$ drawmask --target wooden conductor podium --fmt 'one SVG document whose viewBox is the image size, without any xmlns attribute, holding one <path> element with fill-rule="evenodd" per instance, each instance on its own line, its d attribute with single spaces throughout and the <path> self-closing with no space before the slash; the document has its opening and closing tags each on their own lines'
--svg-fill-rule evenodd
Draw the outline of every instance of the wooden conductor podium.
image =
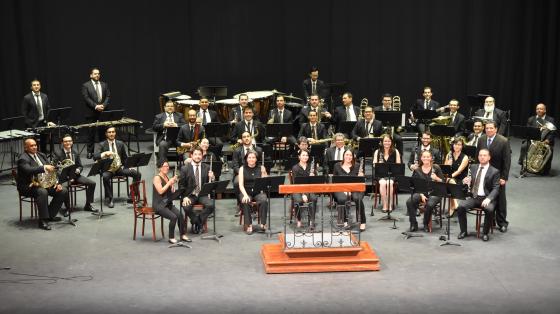
<svg viewBox="0 0 560 314">
<path fill-rule="evenodd" d="M 380 268 L 378 257 L 367 242 L 356 240 L 353 234 L 349 233 L 349 236 L 356 245 L 340 247 L 333 246 L 332 240 L 328 245 L 320 245 L 319 247 L 289 248 L 286 244 L 286 234 L 281 233 L 279 237 L 279 243 L 271 244 L 264 244 L 261 249 L 261 256 L 267 273 L 286 273 L 319 272 L 362 271 L 378 271 Z M 279 186 L 279 193 L 286 195 L 297 193 L 308 193 L 325 194 L 337 192 L 365 192 L 365 183 L 337 183 L 335 184 L 301 184 L 283 185 Z M 321 232 L 326 232 L 322 225 L 320 227 Z"/>
</svg>

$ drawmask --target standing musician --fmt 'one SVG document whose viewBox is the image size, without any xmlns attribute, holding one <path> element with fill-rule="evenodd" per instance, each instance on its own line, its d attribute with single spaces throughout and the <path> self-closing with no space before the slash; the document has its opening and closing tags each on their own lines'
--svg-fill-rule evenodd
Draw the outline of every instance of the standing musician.
<svg viewBox="0 0 560 314">
<path fill-rule="evenodd" d="M 316 205 L 317 201 L 317 196 L 312 193 L 293 193 L 292 196 L 294 203 L 297 207 L 296 215 L 297 219 L 297 226 L 299 229 L 302 225 L 301 220 L 301 211 L 299 206 L 303 203 L 308 203 L 309 217 L 309 225 L 312 230 L 314 228 L 315 216 Z M 298 156 L 299 162 L 292 167 L 292 178 L 300 177 L 315 176 L 317 173 L 317 169 L 316 165 L 312 165 L 310 160 L 309 151 L 305 150 L 300 150 Z"/>
<path fill-rule="evenodd" d="M 541 132 L 541 140 L 544 144 L 549 145 L 551 153 L 550 157 L 543 167 L 541 173 L 543 175 L 549 175 L 553 156 L 554 145 L 555 131 L 548 128 L 554 126 L 556 129 L 554 118 L 547 115 L 546 112 L 546 107 L 544 103 L 539 103 L 536 107 L 536 115 L 529 117 L 527 122 L 527 126 L 540 128 Z M 521 146 L 520 156 L 518 163 L 524 167 L 524 163 L 526 154 L 531 143 L 529 142 L 524 142 Z"/>
<path fill-rule="evenodd" d="M 425 204 L 423 222 L 423 229 L 425 232 L 429 232 L 429 225 L 432 212 L 436 205 L 440 203 L 442 198 L 441 197 L 432 195 L 428 196 L 422 193 L 414 193 L 406 202 L 410 225 L 410 231 L 413 232 L 418 230 L 418 224 L 416 218 L 417 209 L 420 203 Z M 421 151 L 420 160 L 420 166 L 413 171 L 412 177 L 422 178 L 429 181 L 442 182 L 444 181 L 444 177 L 440 167 L 436 163 L 435 165 L 432 154 L 429 150 Z"/>
<path fill-rule="evenodd" d="M 431 147 L 431 143 L 432 139 L 431 133 L 426 131 L 422 133 L 421 144 L 415 147 L 412 151 L 408 163 L 408 167 L 411 171 L 415 171 L 418 167 L 419 160 L 420 158 L 421 152 L 426 151 L 430 151 L 435 163 L 440 163 L 440 153 L 438 149 L 434 147 Z"/>
<path fill-rule="evenodd" d="M 505 134 L 507 127 L 507 119 L 506 112 L 495 107 L 495 99 L 490 96 L 485 98 L 484 108 L 477 110 L 474 115 L 479 117 L 483 117 L 492 120 L 496 123 L 497 129 L 498 134 L 503 135 Z"/>
<path fill-rule="evenodd" d="M 325 154 L 325 160 L 328 166 L 329 162 L 336 161 L 342 161 L 343 159 L 344 151 L 348 150 L 351 148 L 346 146 L 345 145 L 346 136 L 342 133 L 336 133 L 334 136 L 334 141 L 335 145 L 326 149 Z M 331 171 L 334 169 L 330 169 Z"/>
<path fill-rule="evenodd" d="M 427 86 L 423 90 L 423 99 L 417 99 L 416 103 L 412 109 L 421 110 L 437 110 L 440 106 L 439 102 L 432 99 L 433 94 L 431 87 Z M 423 133 L 426 129 L 425 123 L 417 123 L 417 126 L 420 133 Z M 411 111 L 411 121 L 416 121 Z"/>
<path fill-rule="evenodd" d="M 229 119 L 231 125 L 235 125 L 238 121 L 239 122 L 243 120 L 243 112 L 245 107 L 247 107 L 248 103 L 248 99 L 249 99 L 247 94 L 240 94 L 239 97 L 239 106 L 234 107 L 229 113 L 229 116 L 228 121 Z"/>
<path fill-rule="evenodd" d="M 81 174 L 83 170 L 83 166 L 81 160 L 79 152 L 73 147 L 73 140 L 71 135 L 66 134 L 62 139 L 62 146 L 54 152 L 54 162 L 60 162 L 67 159 L 71 160 L 77 167 L 75 172 L 76 176 L 72 181 L 73 183 L 82 184 L 86 186 L 86 202 L 83 208 L 84 211 L 97 212 L 92 205 L 94 199 L 94 195 L 96 186 L 96 182 Z M 66 208 L 70 208 L 69 199 L 66 199 L 65 202 Z M 67 182 L 69 184 L 72 182 Z"/>
<path fill-rule="evenodd" d="M 474 121 L 473 128 L 473 132 L 468 135 L 466 145 L 473 146 L 477 146 L 478 140 L 484 133 L 483 134 L 484 129 L 484 125 L 482 121 L 478 119 Z"/>
<path fill-rule="evenodd" d="M 172 100 L 168 100 L 165 105 L 164 109 L 165 111 L 156 115 L 152 127 L 152 129 L 157 132 L 156 143 L 158 143 L 158 162 L 161 163 L 167 159 L 167 153 L 170 146 L 174 146 L 176 144 L 169 140 L 166 135 L 167 129 L 175 127 L 180 127 L 186 123 L 182 113 L 175 112 L 176 108 Z"/>
<path fill-rule="evenodd" d="M 245 157 L 245 164 L 239 169 L 239 188 L 240 192 L 238 196 L 242 207 L 244 218 L 244 225 L 247 234 L 252 234 L 253 230 L 252 226 L 251 207 L 250 203 L 253 201 L 257 203 L 259 222 L 259 232 L 264 232 L 266 229 L 267 213 L 268 201 L 266 195 L 263 191 L 258 191 L 254 189 L 255 179 L 268 176 L 264 165 L 257 165 L 257 153 L 254 151 L 249 151 Z"/>
<path fill-rule="evenodd" d="M 387 93 L 383 94 L 381 99 L 382 103 L 381 105 L 374 108 L 374 112 L 383 111 L 395 111 L 393 107 L 393 97 L 390 93 Z M 398 149 L 401 155 L 403 155 L 403 150 L 404 146 L 403 142 L 402 137 L 399 133 L 399 132 L 398 128 L 393 131 L 392 137 L 395 143 L 396 148 Z"/>
<path fill-rule="evenodd" d="M 375 114 L 372 107 L 366 106 L 364 110 L 364 119 L 362 119 L 356 123 L 352 131 L 352 137 L 355 141 L 359 141 L 362 138 L 379 137 L 383 131 L 382 123 L 375 119 Z"/>
<path fill-rule="evenodd" d="M 298 138 L 303 136 L 307 139 L 309 143 L 314 144 L 317 140 L 321 140 L 327 137 L 327 131 L 324 125 L 321 124 L 318 120 L 317 111 L 309 111 L 308 116 L 308 123 L 304 123 L 301 127 L 298 136 Z"/>
<path fill-rule="evenodd" d="M 208 123 L 220 122 L 217 112 L 208 108 L 209 106 L 209 101 L 207 97 L 202 97 L 199 101 L 199 109 L 197 113 L 197 117 L 201 122 L 204 127 Z M 211 145 L 216 147 L 216 151 L 221 153 L 223 147 L 223 143 L 219 135 L 215 137 L 207 137 Z"/>
<path fill-rule="evenodd" d="M 364 176 L 363 168 L 355 162 L 355 156 L 350 149 L 345 149 L 343 156 L 343 160 L 334 166 L 333 175 L 338 176 Z M 365 207 L 363 202 L 364 192 L 335 192 L 334 197 L 337 205 L 343 205 L 348 204 L 348 201 L 354 201 L 359 210 L 360 220 L 360 224 L 359 228 L 361 232 L 366 230 L 366 224 Z M 349 208 L 344 211 L 343 217 L 338 217 L 344 219 L 344 226 L 348 227 L 348 215 L 347 215 Z"/>
<path fill-rule="evenodd" d="M 45 230 L 52 230 L 47 221 L 59 221 L 62 219 L 56 215 L 61 209 L 63 203 L 67 196 L 67 189 L 60 184 L 56 183 L 53 187 L 45 188 L 39 186 L 33 183 L 38 177 L 56 171 L 54 166 L 48 164 L 46 155 L 37 151 L 37 145 L 35 139 L 26 139 L 24 148 L 25 152 L 21 154 L 17 162 L 18 167 L 17 180 L 17 189 L 22 196 L 33 197 L 37 206 L 39 214 L 38 227 Z M 48 195 L 53 197 L 50 204 L 48 204 Z"/>
<path fill-rule="evenodd" d="M 21 105 L 21 113 L 25 119 L 25 128 L 34 128 L 48 125 L 47 124 L 47 119 L 50 108 L 49 101 L 47 95 L 41 92 L 41 82 L 37 79 L 33 79 L 31 82 L 31 92 L 24 96 Z M 41 152 L 46 152 L 48 137 L 48 135 L 42 133 L 40 136 L 40 146 Z"/>
<path fill-rule="evenodd" d="M 201 125 L 201 123 L 197 123 L 196 111 L 193 109 L 188 110 L 188 123 L 184 124 L 180 129 L 177 139 L 177 146 L 184 148 L 188 150 L 192 150 L 204 136 L 204 126 Z"/>
<path fill-rule="evenodd" d="M 324 82 L 318 79 L 319 75 L 319 71 L 318 67 L 314 66 L 310 68 L 309 77 L 303 81 L 303 94 L 306 99 L 310 98 L 311 95 L 316 94 L 320 96 L 321 98 L 325 99 L 328 95 L 327 96 L 328 91 Z"/>
<path fill-rule="evenodd" d="M 105 131 L 106 140 L 98 144 L 100 150 L 96 152 L 93 157 L 95 161 L 107 158 L 112 158 L 113 162 L 111 166 L 117 169 L 113 171 L 105 171 L 102 175 L 106 201 L 109 208 L 114 208 L 112 185 L 111 187 L 111 179 L 115 176 L 121 176 L 132 177 L 134 182 L 139 182 L 141 179 L 141 173 L 136 170 L 122 167 L 126 164 L 126 159 L 128 158 L 125 144 L 121 141 L 116 139 L 116 128 L 113 126 L 109 126 Z M 129 195 L 127 202 L 132 203 L 131 197 Z M 140 194 L 136 193 L 134 194 L 138 195 Z"/>
<path fill-rule="evenodd" d="M 456 136 L 462 136 L 465 131 L 465 123 L 466 119 L 465 116 L 458 112 L 460 106 L 459 101 L 455 99 L 451 99 L 448 104 L 449 108 L 449 112 L 444 113 L 445 116 L 450 116 L 451 120 L 448 126 L 454 127 Z"/>
<path fill-rule="evenodd" d="M 460 201 L 457 209 L 460 228 L 458 239 L 462 239 L 468 235 L 467 230 L 467 224 L 466 211 L 472 208 L 479 207 L 483 209 L 485 213 L 482 241 L 486 241 L 490 240 L 488 234 L 494 218 L 494 212 L 499 192 L 499 184 L 500 172 L 490 164 L 491 156 L 488 149 L 484 148 L 478 151 L 478 158 L 479 164 L 474 164 L 470 166 L 470 170 L 471 176 L 464 178 L 463 183 L 470 185 L 470 189 L 472 193 L 472 197 Z"/>
<path fill-rule="evenodd" d="M 265 136 L 265 131 L 263 126 L 258 120 L 254 119 L 254 109 L 248 106 L 246 106 L 243 111 L 243 121 L 236 124 L 232 132 L 230 140 L 232 144 L 237 143 L 242 144 L 241 136 L 245 131 L 249 132 L 253 139 L 253 144 L 259 143 L 263 143 Z"/>
<path fill-rule="evenodd" d="M 373 158 L 373 163 L 395 163 L 399 164 L 402 163 L 401 155 L 394 145 L 393 140 L 389 134 L 382 134 L 381 137 L 381 148 L 374 151 Z M 379 190 L 381 197 L 382 207 L 383 205 L 382 211 L 385 213 L 393 210 L 392 206 L 390 206 L 389 201 L 394 192 L 394 181 L 387 178 L 380 178 L 378 184 L 379 182 Z"/>
<path fill-rule="evenodd" d="M 340 132 L 342 122 L 349 121 L 357 121 L 360 113 L 360 108 L 353 105 L 352 100 L 352 94 L 348 92 L 343 94 L 342 99 L 343 106 L 339 106 L 335 108 L 334 118 L 333 119 L 336 126 L 337 132 Z"/>
<path fill-rule="evenodd" d="M 269 114 L 270 120 L 267 122 L 272 123 L 280 123 L 287 124 L 285 123 L 292 124 L 293 122 L 293 116 L 291 111 L 285 108 L 285 101 L 284 96 L 278 95 L 276 98 L 276 108 L 271 110 Z M 296 141 L 294 134 L 286 137 L 286 136 L 279 138 L 272 138 L 274 137 L 269 138 L 269 143 L 273 143 L 277 142 L 286 143 L 290 144 L 291 146 L 295 145 Z"/>
<path fill-rule="evenodd" d="M 496 215 L 496 222 L 499 228 L 500 232 L 506 232 L 509 224 L 507 220 L 507 211 L 506 184 L 508 179 L 511 162 L 511 149 L 509 141 L 507 138 L 497 133 L 497 125 L 494 121 L 486 122 L 485 129 L 485 134 L 478 140 L 477 151 L 485 148 L 489 150 L 491 158 L 489 163 L 500 172 L 500 177 L 499 181 L 500 187 Z"/>
<path fill-rule="evenodd" d="M 330 121 L 332 117 L 331 113 L 324 107 L 319 107 L 320 102 L 318 94 L 311 94 L 309 100 L 309 106 L 306 106 L 301 109 L 299 117 L 299 124 L 302 125 L 307 122 L 309 122 L 308 117 L 310 112 L 313 111 L 317 113 L 318 115 L 317 121 L 321 121 L 324 116 L 326 121 Z"/>
<path fill-rule="evenodd" d="M 157 214 L 169 220 L 168 232 L 169 236 L 169 243 L 174 244 L 178 242 L 175 238 L 175 227 L 177 223 L 179 224 L 180 237 L 182 241 L 191 242 L 193 241 L 187 237 L 184 225 L 184 221 L 182 213 L 173 205 L 172 194 L 175 190 L 174 185 L 177 181 L 177 176 L 168 177 L 169 169 L 169 162 L 164 161 L 158 164 L 159 173 L 153 178 L 153 187 L 152 206 Z"/>
<path fill-rule="evenodd" d="M 81 91 L 84 102 L 89 111 L 89 115 L 85 117 L 87 122 L 92 123 L 99 120 L 100 113 L 107 109 L 110 99 L 110 91 L 107 83 L 100 81 L 100 70 L 97 68 L 92 68 L 90 72 L 90 80 L 83 84 Z M 87 146 L 87 158 L 91 159 L 93 156 L 95 145 L 95 133 L 99 131 L 97 128 L 90 128 Z"/>
<path fill-rule="evenodd" d="M 214 207 L 210 198 L 209 195 L 201 195 L 199 194 L 204 184 L 214 180 L 214 174 L 208 164 L 202 163 L 202 150 L 200 147 L 196 147 L 192 152 L 192 159 L 191 163 L 186 164 L 181 168 L 180 187 L 185 188 L 185 193 L 186 197 L 183 198 L 182 203 L 188 216 L 191 221 L 193 233 L 201 233 L 209 215 L 211 215 L 214 211 Z M 193 207 L 196 204 L 204 205 L 202 211 L 198 214 L 194 212 Z"/>
</svg>

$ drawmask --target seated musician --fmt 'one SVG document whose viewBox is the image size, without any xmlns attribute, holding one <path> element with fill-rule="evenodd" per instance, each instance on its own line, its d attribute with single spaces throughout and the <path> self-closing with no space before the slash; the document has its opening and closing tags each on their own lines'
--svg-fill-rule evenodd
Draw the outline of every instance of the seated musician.
<svg viewBox="0 0 560 314">
<path fill-rule="evenodd" d="M 503 135 L 505 134 L 507 127 L 507 117 L 506 112 L 495 107 L 495 99 L 490 96 L 485 98 L 484 104 L 484 108 L 480 109 L 475 112 L 474 116 L 480 117 L 484 117 L 486 119 L 496 122 L 498 130 L 498 134 Z"/>
<path fill-rule="evenodd" d="M 216 111 L 208 109 L 209 105 L 209 101 L 207 97 L 202 97 L 199 101 L 199 109 L 197 113 L 197 117 L 201 122 L 204 127 L 208 123 L 213 123 L 220 122 L 219 117 Z M 216 147 L 216 151 L 221 153 L 223 147 L 223 143 L 220 136 L 212 136 L 204 135 L 209 141 L 212 146 Z"/>
<path fill-rule="evenodd" d="M 473 132 L 468 135 L 466 145 L 473 146 L 477 146 L 478 140 L 484 133 L 483 134 L 484 129 L 484 125 L 482 121 L 478 119 L 474 121 L 473 128 Z"/>
<path fill-rule="evenodd" d="M 94 199 L 94 195 L 96 186 L 96 182 L 81 174 L 83 170 L 83 166 L 81 160 L 79 152 L 73 147 L 73 141 L 72 136 L 67 134 L 62 139 L 62 147 L 54 151 L 54 160 L 56 163 L 61 162 L 66 159 L 71 160 L 77 167 L 75 172 L 76 176 L 71 183 L 78 184 L 82 184 L 86 186 L 86 200 L 85 204 L 83 208 L 84 211 L 96 212 L 97 210 L 92 205 Z M 69 198 L 65 200 L 66 209 L 70 208 Z M 66 183 L 69 184 L 70 182 Z"/>
<path fill-rule="evenodd" d="M 353 122 L 357 121 L 360 113 L 360 106 L 354 106 L 352 102 L 352 94 L 348 92 L 343 94 L 342 99 L 343 106 L 339 106 L 335 108 L 334 116 L 333 120 L 336 126 L 337 132 L 341 132 L 341 126 L 343 122 L 347 122 L 351 121 Z M 349 134 L 345 134 L 345 136 L 349 137 Z"/>
<path fill-rule="evenodd" d="M 38 227 L 45 230 L 52 230 L 48 223 L 50 221 L 59 221 L 62 219 L 56 215 L 61 209 L 63 203 L 67 196 L 67 189 L 56 182 L 53 186 L 46 188 L 39 186 L 39 177 L 48 175 L 56 171 L 54 166 L 48 164 L 46 155 L 37 151 L 37 142 L 33 139 L 25 139 L 24 153 L 22 153 L 17 161 L 18 168 L 17 179 L 17 189 L 22 196 L 34 197 L 39 213 Z M 48 195 L 53 196 L 49 205 L 48 201 Z"/>
<path fill-rule="evenodd" d="M 440 103 L 432 99 L 433 93 L 431 87 L 427 86 L 424 87 L 422 95 L 424 99 L 417 99 L 415 104 L 413 105 L 412 110 L 431 110 L 435 111 L 436 109 L 440 108 Z M 410 118 L 411 122 L 416 123 L 419 133 L 423 133 L 427 130 L 426 125 L 422 122 L 418 121 L 414 116 L 413 112 L 410 112 Z"/>
<path fill-rule="evenodd" d="M 234 107 L 229 113 L 228 121 L 230 121 L 230 124 L 233 125 L 243 120 L 243 112 L 245 107 L 247 107 L 248 103 L 248 95 L 243 93 L 239 95 L 239 106 Z"/>
<path fill-rule="evenodd" d="M 200 140 L 200 144 L 199 146 L 202 150 L 202 162 L 218 161 L 217 160 L 217 158 L 215 154 L 211 151 L 209 149 L 210 144 L 208 139 L 204 138 Z M 190 157 L 185 160 L 186 163 L 190 163 L 192 161 L 192 157 Z"/>
<path fill-rule="evenodd" d="M 450 111 L 443 114 L 445 116 L 451 116 L 451 120 L 448 126 L 450 126 L 454 127 L 456 136 L 463 136 L 463 135 L 465 131 L 465 123 L 466 119 L 465 116 L 458 112 L 460 105 L 458 100 L 456 99 L 451 99 L 449 102 L 448 106 Z"/>
<path fill-rule="evenodd" d="M 239 188 L 240 192 L 238 196 L 242 207 L 244 218 L 244 224 L 246 232 L 249 235 L 253 233 L 251 210 L 251 205 L 249 204 L 253 201 L 256 202 L 257 206 L 259 221 L 259 228 L 258 232 L 263 232 L 266 230 L 267 212 L 268 202 L 265 192 L 254 190 L 255 179 L 268 176 L 265 167 L 262 165 L 257 164 L 257 153 L 254 151 L 249 151 L 245 157 L 245 162 L 239 171 Z"/>
<path fill-rule="evenodd" d="M 297 226 L 298 228 L 302 226 L 301 219 L 301 211 L 299 205 L 304 203 L 308 203 L 309 226 L 312 230 L 314 228 L 315 214 L 316 205 L 317 201 L 317 196 L 312 193 L 293 193 L 292 197 L 297 209 L 296 213 L 297 221 Z M 315 176 L 317 173 L 317 169 L 316 164 L 311 166 L 311 159 L 310 161 L 309 151 L 305 150 L 300 150 L 298 156 L 300 161 L 292 167 L 292 178 L 300 177 Z"/>
<path fill-rule="evenodd" d="M 324 107 L 319 107 L 320 101 L 318 94 L 312 94 L 309 99 L 309 106 L 306 106 L 301 109 L 299 117 L 299 122 L 300 126 L 305 123 L 309 122 L 309 113 L 313 111 L 317 113 L 317 121 L 320 122 L 324 119 L 329 122 L 332 117 L 331 113 Z"/>
<path fill-rule="evenodd" d="M 184 124 L 180 129 L 177 138 L 177 146 L 186 151 L 191 151 L 194 147 L 198 145 L 199 141 L 204 137 L 204 126 L 201 125 L 201 123 L 197 123 L 196 111 L 193 109 L 188 110 L 188 123 Z"/>
<path fill-rule="evenodd" d="M 41 82 L 37 79 L 33 79 L 31 82 L 31 92 L 25 95 L 22 100 L 21 107 L 21 114 L 24 116 L 25 128 L 33 128 L 47 126 L 47 119 L 50 108 L 47 94 L 41 92 Z M 40 133 L 40 146 L 41 152 L 45 153 L 47 148 L 48 134 L 46 133 Z"/>
<path fill-rule="evenodd" d="M 285 101 L 284 96 L 278 95 L 276 98 L 276 108 L 271 110 L 269 114 L 269 123 L 274 123 L 293 124 L 293 116 L 290 110 L 285 108 Z M 268 137 L 268 142 L 272 144 L 276 142 L 287 143 L 292 147 L 296 142 L 295 135 L 290 135 L 288 136 L 284 136 L 280 138 L 272 137 Z"/>
<path fill-rule="evenodd" d="M 410 231 L 413 232 L 418 230 L 418 224 L 416 219 L 416 215 L 419 204 L 421 203 L 425 205 L 424 209 L 423 228 L 424 232 L 429 232 L 429 225 L 432 212 L 436 205 L 441 202 L 441 197 L 432 195 L 426 195 L 422 193 L 414 193 L 406 202 L 410 225 Z M 420 158 L 420 164 L 413 172 L 412 177 L 416 177 L 431 181 L 442 182 L 444 181 L 444 177 L 440 167 L 434 163 L 432 154 L 430 150 L 421 151 Z"/>
<path fill-rule="evenodd" d="M 172 194 L 175 190 L 174 185 L 177 181 L 178 176 L 168 177 L 169 169 L 169 162 L 164 161 L 158 165 L 158 174 L 153 177 L 153 185 L 152 206 L 155 212 L 161 216 L 169 220 L 168 232 L 169 238 L 169 242 L 173 244 L 177 243 L 175 236 L 175 227 L 178 222 L 179 227 L 180 237 L 182 241 L 191 242 L 191 240 L 187 237 L 184 222 L 183 216 L 180 210 L 173 205 Z"/>
<path fill-rule="evenodd" d="M 232 144 L 237 143 L 242 144 L 241 135 L 246 131 L 250 133 L 253 140 L 253 144 L 259 143 L 263 143 L 265 136 L 265 131 L 263 126 L 258 120 L 254 119 L 254 110 L 251 106 L 246 106 L 243 111 L 243 120 L 236 124 L 232 132 L 230 140 Z"/>
<path fill-rule="evenodd" d="M 303 124 L 299 131 L 298 138 L 303 136 L 303 137 L 307 138 L 309 143 L 314 144 L 316 141 L 324 139 L 327 137 L 327 131 L 324 125 L 318 122 L 317 112 L 311 110 L 308 114 L 308 118 L 309 122 Z"/>
<path fill-rule="evenodd" d="M 356 123 L 352 131 L 352 136 L 353 140 L 358 141 L 362 138 L 379 137 L 383 131 L 382 123 L 375 119 L 375 115 L 372 107 L 366 106 L 364 110 L 364 118 Z"/>
<path fill-rule="evenodd" d="M 136 170 L 122 167 L 126 164 L 127 152 L 125 145 L 122 141 L 116 139 L 116 128 L 113 126 L 109 126 L 105 131 L 106 140 L 98 144 L 98 150 L 93 157 L 95 161 L 107 158 L 112 158 L 113 162 L 110 169 L 102 173 L 106 202 L 109 208 L 114 208 L 112 185 L 111 187 L 111 179 L 115 176 L 121 176 L 132 177 L 134 182 L 139 182 L 141 179 L 141 173 Z M 127 202 L 132 203 L 130 195 Z"/>
<path fill-rule="evenodd" d="M 153 122 L 152 129 L 157 132 L 156 141 L 158 145 L 158 162 L 160 163 L 165 160 L 167 160 L 167 153 L 170 146 L 175 146 L 174 139 L 168 139 L 166 133 L 168 128 L 180 127 L 186 123 L 182 113 L 175 112 L 175 105 L 172 100 L 168 100 L 165 104 L 164 110 L 165 111 L 156 115 Z"/>
<path fill-rule="evenodd" d="M 334 136 L 334 141 L 335 145 L 326 149 L 325 154 L 325 162 L 328 166 L 328 164 L 333 161 L 342 161 L 344 152 L 345 151 L 351 148 L 345 145 L 346 138 L 343 133 L 336 133 Z M 329 173 L 332 172 L 333 169 L 329 169 Z"/>
<path fill-rule="evenodd" d="M 355 156 L 351 149 L 346 149 L 343 154 L 343 160 L 340 162 L 335 164 L 333 172 L 333 176 L 365 176 L 361 165 L 355 162 Z M 356 205 L 359 210 L 360 220 L 359 219 L 360 224 L 359 228 L 361 232 L 366 230 L 366 224 L 365 207 L 363 202 L 364 192 L 335 192 L 334 195 L 335 200 L 338 205 L 347 205 L 351 201 L 355 202 Z M 344 219 L 344 226 L 348 227 L 348 214 L 349 208 L 347 207 L 343 214 L 343 217 L 338 217 Z"/>
<path fill-rule="evenodd" d="M 550 172 L 553 155 L 554 145 L 554 140 L 556 131 L 548 128 L 554 126 L 556 129 L 554 118 L 546 114 L 546 107 L 544 103 L 539 103 L 536 107 L 536 115 L 529 117 L 527 122 L 527 126 L 540 128 L 541 132 L 541 141 L 545 144 L 549 145 L 551 153 L 550 157 L 543 167 L 541 171 L 541 175 L 548 175 Z M 531 143 L 524 142 L 521 146 L 521 150 L 519 159 L 518 163 L 524 167 L 525 157 L 527 153 L 529 147 Z"/>
<path fill-rule="evenodd" d="M 303 136 L 299 136 L 298 139 L 297 143 L 297 147 L 295 151 L 293 151 L 291 157 L 299 158 L 299 154 L 302 150 L 306 150 L 310 151 L 310 147 L 309 140 L 307 137 Z"/>
<path fill-rule="evenodd" d="M 382 140 L 381 144 L 381 148 L 376 150 L 373 154 L 373 163 L 395 163 L 399 164 L 402 163 L 401 156 L 399 152 L 394 145 L 393 140 L 389 134 L 384 134 L 380 136 Z M 379 191 L 381 196 L 382 208 L 382 212 L 388 212 L 393 210 L 393 206 L 389 206 L 389 201 L 394 192 L 394 179 L 389 180 L 389 178 L 380 178 L 378 184 L 379 182 Z"/>
<path fill-rule="evenodd" d="M 425 151 L 429 151 L 433 157 L 435 163 L 440 163 L 440 154 L 437 148 L 431 146 L 432 136 L 428 131 L 422 133 L 421 144 L 415 147 L 412 151 L 408 163 L 408 167 L 411 171 L 415 171 L 418 167 L 419 160 L 420 158 L 421 152 Z"/>
<path fill-rule="evenodd" d="M 393 107 L 393 98 L 391 94 L 387 93 L 386 93 L 384 94 L 383 94 L 381 99 L 382 103 L 381 105 L 374 108 L 374 112 L 383 111 L 395 111 Z M 396 147 L 402 156 L 403 154 L 403 150 L 404 146 L 403 142 L 402 137 L 399 133 L 402 131 L 399 126 L 393 130 L 393 132 L 392 137 Z"/>
<path fill-rule="evenodd" d="M 470 190 L 473 196 L 460 201 L 457 210 L 460 227 L 460 232 L 457 239 L 462 239 L 468 235 L 467 228 L 467 224 L 466 211 L 472 208 L 482 208 L 485 213 L 482 241 L 489 241 L 488 233 L 494 218 L 494 211 L 498 200 L 500 172 L 495 168 L 491 166 L 489 162 L 491 158 L 489 150 L 483 147 L 478 153 L 478 158 L 479 164 L 474 164 L 470 166 L 470 176 L 464 178 L 463 183 L 470 185 Z"/>
<path fill-rule="evenodd" d="M 208 195 L 201 195 L 199 194 L 204 184 L 214 180 L 214 175 L 208 164 L 202 163 L 202 149 L 199 147 L 195 147 L 191 154 L 192 161 L 181 168 L 180 181 L 180 187 L 185 188 L 185 193 L 186 197 L 183 198 L 182 204 L 185 208 L 186 213 L 190 220 L 191 221 L 193 233 L 201 233 L 209 215 L 211 215 L 214 211 L 214 207 L 211 200 Z M 200 213 L 196 213 L 192 207 L 196 204 L 200 204 L 204 207 Z"/>
</svg>

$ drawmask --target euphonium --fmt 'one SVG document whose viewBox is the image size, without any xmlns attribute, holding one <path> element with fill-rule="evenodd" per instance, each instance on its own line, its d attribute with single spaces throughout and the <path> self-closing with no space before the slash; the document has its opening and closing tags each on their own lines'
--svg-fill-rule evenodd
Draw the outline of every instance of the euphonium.
<svg viewBox="0 0 560 314">
<path fill-rule="evenodd" d="M 527 161 L 526 170 L 532 173 L 537 173 L 541 172 L 545 165 L 551 157 L 552 153 L 550 146 L 542 141 L 531 141 L 531 144 L 528 150 L 527 155 Z"/>
</svg>

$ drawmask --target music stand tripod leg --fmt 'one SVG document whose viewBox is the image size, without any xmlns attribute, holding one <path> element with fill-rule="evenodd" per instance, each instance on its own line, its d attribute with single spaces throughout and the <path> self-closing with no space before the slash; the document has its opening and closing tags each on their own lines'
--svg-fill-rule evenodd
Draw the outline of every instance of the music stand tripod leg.
<svg viewBox="0 0 560 314">
<path fill-rule="evenodd" d="M 453 242 L 450 241 L 450 226 L 451 216 L 448 207 L 447 222 L 447 238 L 444 243 L 441 243 L 440 246 L 446 246 L 450 245 L 457 246 L 461 246 L 461 244 Z M 451 197 L 451 195 L 448 195 L 442 199 L 441 204 L 442 202 L 441 209 L 441 213 L 445 212 L 444 211 L 447 198 Z"/>
<path fill-rule="evenodd" d="M 223 235 L 216 232 L 216 212 L 217 212 L 215 204 L 215 191 L 213 191 L 212 196 L 212 200 L 214 209 L 213 218 L 213 234 L 211 235 L 202 236 L 201 239 L 204 240 L 214 240 L 221 244 L 221 239 L 219 238 L 223 237 Z"/>
<path fill-rule="evenodd" d="M 272 231 L 271 224 L 271 206 L 270 193 L 271 185 L 267 186 L 267 197 L 268 203 L 267 201 L 268 221 L 268 227 L 265 233 L 266 233 L 268 238 L 270 238 L 273 236 L 271 235 L 282 233 L 279 231 Z"/>
</svg>

